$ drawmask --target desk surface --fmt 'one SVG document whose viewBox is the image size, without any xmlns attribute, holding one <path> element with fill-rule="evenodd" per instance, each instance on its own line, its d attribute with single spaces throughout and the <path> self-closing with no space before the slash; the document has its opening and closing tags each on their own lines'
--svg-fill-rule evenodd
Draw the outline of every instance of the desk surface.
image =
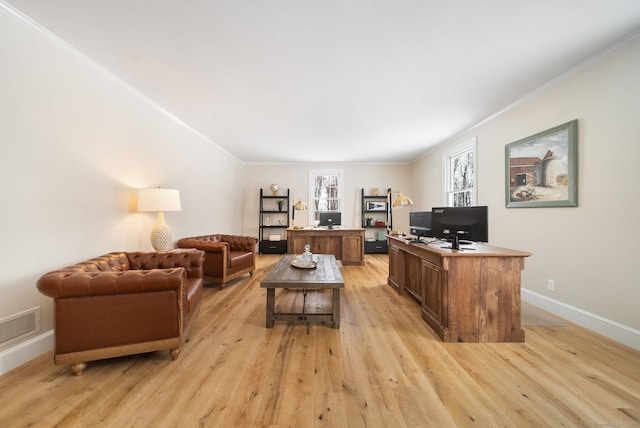
<svg viewBox="0 0 640 428">
<path fill-rule="evenodd" d="M 294 267 L 290 264 L 296 255 L 284 255 L 275 265 L 264 279 L 260 283 L 260 288 L 305 288 L 309 289 L 316 288 L 344 288 L 344 281 L 341 274 L 339 265 L 334 255 L 330 254 L 313 254 L 313 260 L 318 262 L 316 269 L 303 269 Z"/>
<path fill-rule="evenodd" d="M 406 249 L 412 249 L 416 251 L 428 251 L 439 255 L 443 257 L 527 257 L 533 255 L 529 252 L 521 251 L 498 247 L 483 243 L 460 244 L 461 250 L 454 250 L 442 247 L 450 247 L 451 243 L 440 240 L 435 240 L 423 238 L 423 241 L 419 243 L 411 243 L 408 238 L 391 235 L 387 235 L 388 238 L 397 243 L 402 245 Z"/>
<path fill-rule="evenodd" d="M 352 227 L 336 226 L 330 229 L 327 227 L 313 227 L 307 226 L 309 227 L 295 228 L 289 228 L 285 229 L 289 232 L 291 231 L 296 232 L 302 232 L 300 231 L 309 232 L 321 232 L 344 231 L 362 231 L 366 230 L 362 228 Z"/>
</svg>

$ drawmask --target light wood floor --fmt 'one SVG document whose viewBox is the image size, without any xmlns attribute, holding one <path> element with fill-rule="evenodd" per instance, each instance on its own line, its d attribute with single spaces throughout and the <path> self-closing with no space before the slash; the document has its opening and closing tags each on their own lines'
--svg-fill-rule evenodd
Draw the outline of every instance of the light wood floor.
<svg viewBox="0 0 640 428">
<path fill-rule="evenodd" d="M 342 295 L 342 328 L 333 330 L 326 324 L 311 325 L 307 335 L 307 324 L 278 322 L 274 329 L 265 329 L 266 292 L 258 283 L 279 256 L 260 256 L 256 274 L 231 283 L 226 289 L 205 288 L 203 306 L 190 339 L 177 361 L 171 361 L 166 351 L 89 363 L 83 376 L 74 377 L 68 367 L 53 366 L 52 354 L 46 354 L 0 377 L 0 427 L 52 426 L 107 427 L 244 427 L 248 426 L 295 427 L 447 427 L 458 426 L 507 427 L 640 426 L 640 353 L 525 305 L 526 343 L 509 344 L 443 344 L 420 318 L 418 305 L 408 296 L 399 296 L 386 283 L 388 260 L 386 255 L 366 255 L 366 267 L 343 267 L 346 286 Z M 301 304 L 301 294 L 281 289 L 275 296 L 281 308 Z M 325 306 L 325 293 L 318 292 L 307 295 L 307 311 Z"/>
</svg>

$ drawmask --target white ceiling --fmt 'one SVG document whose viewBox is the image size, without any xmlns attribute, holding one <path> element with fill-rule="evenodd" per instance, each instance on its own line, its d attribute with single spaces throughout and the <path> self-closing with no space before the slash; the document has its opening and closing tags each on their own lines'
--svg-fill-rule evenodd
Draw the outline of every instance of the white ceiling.
<svg viewBox="0 0 640 428">
<path fill-rule="evenodd" d="M 432 147 L 464 131 L 640 29 L 640 1 L 634 0 L 267 0 L 4 0 L 115 74 L 175 116 L 244 162 L 354 161 L 363 162 L 409 162 Z"/>
</svg>

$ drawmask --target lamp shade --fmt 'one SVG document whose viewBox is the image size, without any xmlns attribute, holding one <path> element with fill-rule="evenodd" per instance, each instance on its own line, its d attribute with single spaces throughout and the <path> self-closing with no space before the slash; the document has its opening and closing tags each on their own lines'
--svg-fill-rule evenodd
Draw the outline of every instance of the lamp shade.
<svg viewBox="0 0 640 428">
<path fill-rule="evenodd" d="M 394 191 L 389 191 L 387 195 L 387 203 L 392 202 L 391 203 L 391 207 L 394 208 L 410 205 L 413 205 L 413 201 L 408 197 L 403 195 L 402 191 L 392 190 Z M 391 198 L 392 193 L 398 193 L 398 194 L 395 199 L 391 202 Z"/>
<path fill-rule="evenodd" d="M 153 211 L 157 212 L 170 211 L 181 211 L 181 205 L 179 191 L 176 189 L 152 188 L 140 189 L 138 192 L 138 200 L 137 211 L 142 212 L 148 212 Z"/>
<path fill-rule="evenodd" d="M 305 202 L 299 201 L 298 202 L 294 204 L 294 209 L 297 210 L 308 210 L 308 206 Z"/>
<path fill-rule="evenodd" d="M 411 205 L 413 205 L 413 201 L 408 197 L 403 195 L 401 191 L 392 202 L 392 207 L 394 208 L 402 206 Z"/>
</svg>

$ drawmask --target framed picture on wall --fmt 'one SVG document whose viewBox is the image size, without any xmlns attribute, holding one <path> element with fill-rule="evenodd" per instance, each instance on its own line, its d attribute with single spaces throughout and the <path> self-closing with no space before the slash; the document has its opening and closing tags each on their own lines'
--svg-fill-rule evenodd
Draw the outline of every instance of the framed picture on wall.
<svg viewBox="0 0 640 428">
<path fill-rule="evenodd" d="M 577 120 L 568 122 L 506 145 L 505 150 L 505 179 L 506 207 L 510 208 L 521 207 L 578 207 Z"/>
</svg>

